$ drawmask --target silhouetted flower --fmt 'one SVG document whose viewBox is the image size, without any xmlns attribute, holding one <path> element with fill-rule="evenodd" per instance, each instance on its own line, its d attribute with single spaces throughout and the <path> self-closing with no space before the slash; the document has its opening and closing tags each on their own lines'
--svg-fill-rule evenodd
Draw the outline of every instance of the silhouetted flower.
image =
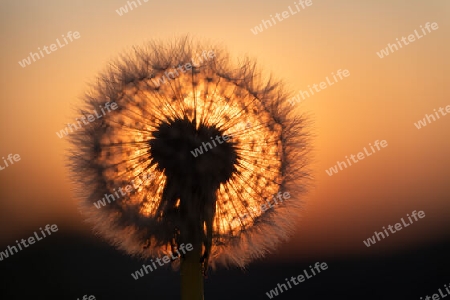
<svg viewBox="0 0 450 300">
<path fill-rule="evenodd" d="M 183 242 L 202 246 L 205 261 L 213 267 L 218 264 L 244 266 L 254 258 L 262 256 L 291 234 L 299 217 L 302 195 L 305 190 L 307 177 L 307 137 L 304 118 L 293 116 L 283 84 L 270 78 L 263 78 L 254 61 L 244 58 L 235 68 L 224 49 L 194 42 L 189 38 L 181 38 L 170 44 L 152 42 L 121 57 L 103 74 L 91 92 L 85 96 L 84 114 L 108 103 L 117 103 L 118 108 L 109 112 L 102 118 L 87 125 L 70 136 L 73 150 L 70 156 L 71 168 L 78 183 L 82 211 L 98 233 L 127 253 L 145 258 L 164 255 Z M 96 209 L 92 203 L 136 180 L 137 189 L 100 209 Z M 291 198 L 263 214 L 260 205 L 280 191 L 289 191 Z M 150 180 L 140 180 L 139 175 L 149 172 L 155 176 Z M 219 143 L 216 136 L 232 135 L 228 141 Z M 191 151 L 204 146 L 204 153 L 195 157 Z"/>
</svg>

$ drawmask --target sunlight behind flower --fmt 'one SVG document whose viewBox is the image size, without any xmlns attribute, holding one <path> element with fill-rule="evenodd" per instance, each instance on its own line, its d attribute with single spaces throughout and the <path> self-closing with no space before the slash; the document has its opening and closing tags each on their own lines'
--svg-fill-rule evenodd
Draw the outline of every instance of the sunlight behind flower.
<svg viewBox="0 0 450 300">
<path fill-rule="evenodd" d="M 72 141 L 86 143 L 80 154 L 73 156 L 74 167 L 89 171 L 94 181 L 87 181 L 86 176 L 80 178 L 84 185 L 92 185 L 94 192 L 82 191 L 83 210 L 98 232 L 128 253 L 146 258 L 167 253 L 183 231 L 188 233 L 186 222 L 200 222 L 200 233 L 208 236 L 208 245 L 204 245 L 213 268 L 219 264 L 244 266 L 255 257 L 261 257 L 291 235 L 301 209 L 301 195 L 305 190 L 307 178 L 307 136 L 304 118 L 291 115 L 291 110 L 287 103 L 288 93 L 284 91 L 282 83 L 260 73 L 254 61 L 246 58 L 234 66 L 223 49 L 212 47 L 214 56 L 187 71 L 177 72 L 176 66 L 192 64 L 192 58 L 211 46 L 192 43 L 185 37 L 164 49 L 165 53 L 160 52 L 160 45 L 152 43 L 121 57 L 110 70 L 101 76 L 99 87 L 86 97 L 88 106 L 100 106 L 109 101 L 117 103 L 118 108 L 90 127 L 75 136 Z M 92 202 L 132 182 L 137 188 L 101 210 L 92 210 Z M 265 213 L 261 208 L 269 198 L 281 191 L 289 191 L 294 197 Z M 202 146 L 206 149 L 197 157 L 194 150 Z M 223 142 L 213 140 L 227 135 Z M 151 178 L 141 178 L 143 174 L 152 174 Z M 198 235 L 192 239 L 206 239 Z"/>
<path fill-rule="evenodd" d="M 226 128 L 224 133 L 233 137 L 232 141 L 238 146 L 239 159 L 238 174 L 234 175 L 229 182 L 220 185 L 216 207 L 217 213 L 214 222 L 214 230 L 219 240 L 224 235 L 236 236 L 241 231 L 254 224 L 255 219 L 261 216 L 261 204 L 265 203 L 265 199 L 276 193 L 282 178 L 280 170 L 281 164 L 279 157 L 281 146 L 280 142 L 281 126 L 276 124 L 270 128 L 265 124 L 270 122 L 268 116 L 249 93 L 228 82 L 219 83 L 220 79 L 216 77 L 202 77 L 199 73 L 197 89 L 181 95 L 183 101 L 179 101 L 174 93 L 173 99 L 168 99 L 166 92 L 190 84 L 190 75 L 182 75 L 171 82 L 156 89 L 151 80 L 141 81 L 138 86 L 129 84 L 122 98 L 118 100 L 121 108 L 106 121 L 106 126 L 114 129 L 114 137 L 105 137 L 101 144 L 102 154 L 98 161 L 108 168 L 106 172 L 110 189 L 133 181 L 139 188 L 119 205 L 125 206 L 132 205 L 140 206 L 141 215 L 148 217 L 156 217 L 166 179 L 164 174 L 156 170 L 156 166 L 151 166 L 150 152 L 151 147 L 148 141 L 153 139 L 151 131 L 158 127 L 167 116 L 180 117 L 178 112 L 185 111 L 191 122 L 197 115 L 196 124 L 214 125 L 220 128 Z M 136 115 L 143 116 L 151 111 L 154 117 L 141 124 L 133 122 Z M 143 182 L 139 177 L 146 173 L 154 174 L 155 178 Z M 244 219 L 240 217 L 244 211 L 249 217 Z M 236 191 L 235 186 L 245 187 Z M 247 184 L 251 182 L 256 182 L 251 187 Z M 128 150 L 123 152 L 125 144 Z M 251 153 L 265 154 L 257 156 Z"/>
</svg>

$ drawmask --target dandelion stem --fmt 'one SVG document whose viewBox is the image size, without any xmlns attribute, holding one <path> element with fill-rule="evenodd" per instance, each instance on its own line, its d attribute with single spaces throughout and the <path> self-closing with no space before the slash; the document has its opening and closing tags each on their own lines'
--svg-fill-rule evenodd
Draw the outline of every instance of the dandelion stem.
<svg viewBox="0 0 450 300">
<path fill-rule="evenodd" d="M 204 300 L 203 291 L 203 283 L 202 264 L 200 263 L 201 255 L 201 249 L 202 251 L 201 243 L 194 245 L 193 250 L 186 253 L 185 257 L 181 261 L 181 300 Z"/>
</svg>

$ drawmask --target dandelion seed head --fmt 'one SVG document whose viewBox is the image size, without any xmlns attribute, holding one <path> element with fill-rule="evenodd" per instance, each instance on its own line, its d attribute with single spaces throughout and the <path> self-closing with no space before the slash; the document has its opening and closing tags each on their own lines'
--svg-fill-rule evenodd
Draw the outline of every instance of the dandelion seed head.
<svg viewBox="0 0 450 300">
<path fill-rule="evenodd" d="M 211 216 L 213 220 L 210 265 L 237 265 L 243 267 L 253 259 L 265 255 L 293 233 L 301 208 L 302 198 L 307 186 L 308 170 L 306 121 L 302 118 L 293 116 L 282 83 L 271 78 L 264 78 L 254 62 L 248 58 L 235 66 L 223 49 L 194 41 L 186 37 L 171 43 L 152 42 L 121 57 L 105 72 L 84 99 L 83 113 L 94 110 L 108 102 L 116 102 L 118 107 L 71 135 L 72 150 L 69 156 L 73 177 L 77 182 L 77 192 L 82 212 L 100 235 L 127 253 L 145 258 L 169 253 L 177 236 L 185 243 L 199 241 L 204 237 L 195 233 L 205 231 L 192 225 Z M 93 204 L 105 196 L 132 183 L 134 189 L 98 210 Z M 280 191 L 288 191 L 292 198 L 263 213 L 260 206 Z M 216 146 L 195 157 L 191 151 L 215 140 Z M 214 56 L 197 59 L 205 51 L 213 50 Z M 215 137 L 231 136 L 230 140 L 219 144 Z M 185 73 L 178 66 L 186 66 Z"/>
</svg>

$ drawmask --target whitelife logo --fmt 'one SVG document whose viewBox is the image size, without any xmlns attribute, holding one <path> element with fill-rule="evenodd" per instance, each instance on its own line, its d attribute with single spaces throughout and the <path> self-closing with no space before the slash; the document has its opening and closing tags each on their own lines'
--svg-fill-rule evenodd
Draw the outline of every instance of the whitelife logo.
<svg viewBox="0 0 450 300">
<path fill-rule="evenodd" d="M 420 297 L 420 300 L 439 300 L 448 296 L 449 294 L 450 296 L 450 291 L 449 289 L 450 283 L 448 287 L 447 284 L 444 284 L 445 290 L 446 290 L 448 294 L 442 293 L 442 292 L 441 288 L 438 289 L 439 293 L 439 294 L 436 293 L 431 296 L 431 297 L 427 295 L 424 297 L 426 298 Z"/>
<path fill-rule="evenodd" d="M 128 9 L 129 6 L 130 10 L 131 11 L 135 8 L 138 8 L 138 6 L 136 2 L 137 1 L 139 4 L 139 6 L 142 6 L 141 0 L 140 0 L 132 1 L 127 1 L 127 5 L 123 6 L 116 10 L 117 14 L 120 16 L 121 16 L 129 12 Z M 149 2 L 149 0 L 142 0 L 145 3 Z M 134 8 L 133 7 L 132 5 L 134 5 Z"/>
<path fill-rule="evenodd" d="M 370 157 L 374 153 L 376 152 L 371 143 L 369 143 L 370 149 L 371 147 L 372 152 L 368 152 L 365 146 L 364 149 L 365 155 L 363 152 L 359 152 L 356 156 L 352 154 L 350 157 L 355 164 L 366 157 L 365 154 Z M 343 170 L 343 165 L 346 169 L 348 165 L 344 162 L 346 161 L 342 162 L 337 161 L 337 165 L 336 165 L 325 171 L 331 177 L 334 173 L 338 174 L 339 170 Z M 381 150 L 380 146 L 383 148 L 387 147 L 388 145 L 386 140 L 381 140 L 383 141 L 376 140 L 374 144 L 374 145 L 377 149 L 379 152 Z M 345 157 L 350 167 L 352 165 L 350 160 L 347 155 Z M 357 157 L 358 159 L 354 158 Z"/>
<path fill-rule="evenodd" d="M 375 236 L 380 242 L 380 235 L 384 240 L 385 236 L 382 232 L 377 232 L 375 231 L 373 236 L 362 242 L 368 247 L 370 247 L 370 246 L 375 244 L 376 242 Z M 392 234 L 403 229 L 401 223 L 396 223 L 394 226 L 390 225 L 388 227 L 389 230 Z M 417 214 L 414 210 L 411 214 L 415 221 L 418 221 L 417 215 L 420 219 L 425 217 L 425 215 L 424 211 L 419 211 Z M 413 222 L 409 214 L 407 214 L 408 220 L 409 218 L 410 223 L 406 223 L 404 219 L 402 217 L 401 220 L 402 222 L 404 227 L 406 227 L 410 226 Z M 385 227 L 383 226 L 384 233 L 388 236 L 389 236 L 389 234 Z M 392 229 L 395 227 L 395 230 Z"/>
<path fill-rule="evenodd" d="M 206 150 L 205 151 L 206 153 L 208 150 L 208 148 L 205 146 L 209 146 L 209 151 L 213 149 L 213 146 L 208 142 L 202 142 L 202 146 L 198 147 L 193 150 L 195 151 L 190 151 L 193 156 L 196 157 L 203 153 L 202 147 Z M 220 136 L 216 135 L 215 140 L 220 144 L 222 144 L 232 138 L 232 135 L 228 135 Z M 213 143 L 214 147 L 217 147 L 217 145 L 214 140 L 212 136 L 211 138 L 211 142 Z"/>
<path fill-rule="evenodd" d="M 17 162 L 21 160 L 21 158 L 19 154 L 14 154 L 10 153 L 7 158 L 7 160 L 3 157 L 2 158 L 4 162 L 5 166 L 6 167 L 2 167 L 0 163 L 0 171 L 6 169 L 9 165 L 7 161 L 8 160 L 9 160 L 10 164 L 13 165 L 15 161 L 16 162 Z M 14 162 L 13 161 L 14 158 Z"/>
<path fill-rule="evenodd" d="M 429 124 L 431 124 L 432 121 L 435 122 L 437 117 L 437 119 L 440 119 L 440 117 L 435 108 L 434 110 L 434 114 L 435 112 L 436 118 L 434 115 L 430 114 L 431 115 L 425 114 L 425 118 L 422 120 L 420 120 L 416 123 L 414 123 L 417 129 L 421 129 L 423 127 L 427 126 L 427 121 L 426 123 L 427 119 Z M 438 110 L 441 114 L 442 116 L 446 116 L 448 112 L 449 114 L 450 112 L 450 105 L 447 105 L 445 108 L 446 112 L 444 112 L 444 108 L 440 107 Z"/>
<path fill-rule="evenodd" d="M 286 285 L 287 284 L 291 289 L 292 287 L 289 281 L 290 281 L 295 285 L 297 285 L 305 281 L 305 277 L 306 275 L 306 279 L 312 278 L 312 277 L 317 275 L 314 269 L 316 269 L 317 273 L 319 273 L 329 268 L 325 262 L 324 262 L 319 265 L 319 262 L 315 262 L 314 268 L 310 265 L 310 270 L 312 274 L 313 275 L 309 275 L 306 269 L 304 271 L 305 276 L 301 275 L 298 275 L 297 278 L 292 276 L 290 280 L 286 279 L 285 277 L 286 284 L 278 284 L 276 288 L 271 290 L 268 292 L 266 292 L 266 295 L 271 299 L 280 294 L 277 292 L 284 293 L 283 288 L 287 291 L 289 290 Z"/>
<path fill-rule="evenodd" d="M 409 34 L 407 38 L 409 42 L 406 41 L 406 37 L 402 36 L 401 40 L 405 46 L 408 45 L 416 40 L 416 36 L 418 40 L 419 39 L 426 35 L 427 35 L 427 33 L 421 25 L 420 26 L 424 35 L 420 35 L 415 29 L 414 32 L 416 34 Z M 399 49 L 395 43 L 393 44 L 388 43 L 387 47 L 379 52 L 375 53 L 381 58 L 385 58 L 383 57 L 390 55 L 389 50 L 390 50 L 392 54 L 394 51 L 398 51 Z M 429 34 L 431 32 L 430 28 L 434 30 L 436 30 L 439 28 L 437 23 L 435 22 L 432 23 L 428 22 L 424 25 Z M 400 39 L 396 38 L 397 43 L 400 48 L 402 48 L 402 43 L 398 40 Z"/>
<path fill-rule="evenodd" d="M 152 258 L 151 261 L 152 265 L 146 265 L 144 264 L 142 268 L 139 270 L 131 274 L 132 277 L 136 280 L 144 276 L 149 273 L 148 271 L 149 269 L 151 273 L 152 272 L 158 268 Z M 181 255 L 177 248 L 176 251 L 178 255 L 174 257 L 172 252 L 170 255 L 171 257 L 167 255 L 161 258 L 157 258 L 156 261 L 161 268 L 165 264 L 171 263 L 171 258 L 172 258 L 172 262 L 173 261 L 180 257 Z M 186 250 L 188 251 L 192 251 L 194 246 L 190 243 L 189 243 L 185 245 L 183 244 L 180 245 L 179 250 L 183 252 L 183 254 L 186 254 Z"/>
<path fill-rule="evenodd" d="M 291 6 L 288 6 L 289 11 L 284 11 L 280 14 L 281 13 L 276 13 L 275 16 L 278 20 L 280 22 L 289 17 L 298 13 L 302 10 L 303 10 L 312 5 L 312 0 L 300 0 L 297 2 L 299 3 L 295 2 L 294 3 L 296 10 L 292 10 Z M 256 35 L 259 33 L 262 33 L 264 29 L 263 26 L 267 29 L 268 29 L 267 23 L 271 27 L 274 25 L 277 24 L 273 16 L 274 15 L 270 15 L 272 22 L 269 20 L 262 20 L 262 23 L 250 29 L 253 34 Z M 299 6 L 299 4 L 301 6 L 301 10 Z"/>
<path fill-rule="evenodd" d="M 58 132 L 56 132 L 56 134 L 60 139 L 69 134 L 69 130 L 70 128 L 70 132 L 74 132 L 74 128 L 76 130 L 75 131 L 82 127 L 81 121 L 76 118 L 78 122 L 78 126 L 74 124 L 68 124 L 68 126 Z M 86 116 L 82 116 L 81 118 L 83 123 L 86 125 L 96 120 L 93 114 L 89 114 Z M 115 111 L 118 107 L 118 106 L 116 102 L 108 102 L 104 105 L 108 112 L 111 112 L 111 109 Z M 101 104 L 100 106 L 100 110 L 101 108 L 102 115 L 98 114 L 97 110 L 94 110 L 95 116 L 99 119 L 103 117 L 106 113 L 103 108 Z M 87 119 L 88 122 L 86 122 L 86 117 Z"/>
<path fill-rule="evenodd" d="M 291 197 L 289 192 L 278 192 L 276 196 L 274 195 L 272 196 L 273 202 L 273 206 L 268 197 L 266 200 L 267 204 L 261 204 L 260 208 L 261 214 L 261 215 L 271 208 L 272 208 L 276 205 L 283 203 L 283 202 Z M 247 219 L 252 217 L 247 213 L 240 215 L 240 218 L 234 217 L 231 222 L 230 223 L 232 227 L 237 226 Z M 277 201 L 277 197 L 278 199 L 280 201 Z M 266 206 L 268 205 L 269 207 Z"/>
<path fill-rule="evenodd" d="M 336 77 L 336 75 L 341 79 L 339 80 L 342 80 L 347 77 L 350 76 L 350 72 L 346 69 L 342 71 L 340 68 L 336 73 L 338 74 L 335 75 L 333 71 L 332 73 L 332 77 L 333 75 L 334 82 L 330 81 L 330 80 L 327 75 L 326 79 L 326 83 L 325 81 L 321 82 L 318 84 L 313 84 L 311 89 L 311 85 L 308 85 L 309 90 L 311 94 L 311 95 L 306 91 L 299 91 L 299 93 L 293 97 L 289 99 L 288 100 L 291 106 L 306 99 L 305 95 L 309 98 L 314 95 L 314 89 L 317 93 L 325 89 L 328 87 L 333 85 L 339 81 Z M 320 87 L 320 89 L 317 88 Z M 302 97 L 302 99 L 299 98 Z"/>
<path fill-rule="evenodd" d="M 81 300 L 95 300 L 96 298 L 92 295 L 89 296 L 89 297 L 86 295 L 85 294 Z M 78 297 L 77 300 L 80 300 Z"/>
<path fill-rule="evenodd" d="M 34 236 L 29 237 L 25 240 L 26 239 L 21 239 L 21 241 L 16 240 L 17 246 L 19 250 L 17 250 L 16 246 L 10 246 L 8 245 L 6 250 L 2 252 L 0 250 L 0 261 L 1 261 L 5 258 L 9 258 L 9 254 L 12 255 L 17 254 L 20 249 L 21 250 L 23 250 L 22 247 L 28 248 L 28 247 L 36 242 L 36 240 L 39 241 L 46 237 L 44 230 L 46 231 L 48 235 L 51 235 L 52 231 L 54 233 L 58 231 L 58 228 L 56 224 L 51 225 L 47 224 L 44 229 L 40 228 L 41 232 L 41 238 L 38 233 L 34 232 Z M 12 253 L 14 249 L 15 253 Z"/>
<path fill-rule="evenodd" d="M 107 194 L 105 193 L 103 198 L 93 203 L 96 208 L 99 209 L 107 205 L 106 201 L 109 203 L 113 202 L 128 194 L 136 190 L 143 184 L 149 180 L 150 180 L 156 177 L 154 175 L 150 173 L 146 173 L 141 177 L 136 178 L 137 183 L 135 183 L 135 180 L 131 180 L 131 184 L 128 185 L 123 188 L 123 190 L 120 186 L 117 192 L 116 189 L 113 189 L 113 193 L 117 196 L 116 197 L 111 193 L 112 194 Z M 118 192 L 120 192 L 120 196 L 119 194 Z"/>
<path fill-rule="evenodd" d="M 40 53 L 36 53 L 30 52 L 29 56 L 21 61 L 18 62 L 21 67 L 23 68 L 32 63 L 31 59 L 34 62 L 44 57 L 44 55 L 43 50 L 44 50 L 46 54 L 50 54 L 63 47 L 69 44 L 70 43 L 66 40 L 69 39 L 71 43 L 75 40 L 80 38 L 80 34 L 78 31 L 74 31 L 73 34 L 70 30 L 67 34 L 67 39 L 63 34 L 62 36 L 65 43 L 66 44 L 62 44 L 59 39 L 58 37 L 56 40 L 57 44 L 52 44 L 48 47 L 45 45 L 42 50 L 39 46 L 38 48 L 38 52 Z M 51 51 L 47 50 L 50 49 Z M 59 47 L 56 46 L 58 45 Z"/>
</svg>

